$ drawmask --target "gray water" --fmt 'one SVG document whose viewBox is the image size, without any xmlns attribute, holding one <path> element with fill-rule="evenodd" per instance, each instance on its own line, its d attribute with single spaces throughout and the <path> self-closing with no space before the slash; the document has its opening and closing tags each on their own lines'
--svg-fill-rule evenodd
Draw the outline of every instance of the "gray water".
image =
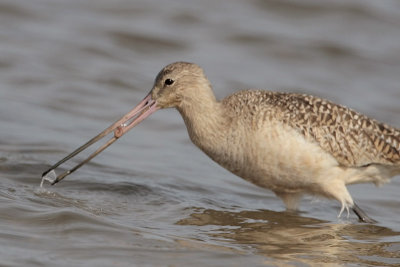
<svg viewBox="0 0 400 267">
<path fill-rule="evenodd" d="M 175 110 L 162 110 L 153 115 L 80 170 L 53 187 L 39 188 L 42 172 L 110 124 L 140 101 L 151 88 L 155 75 L 166 64 L 181 60 L 195 62 L 203 67 L 219 99 L 244 87 L 308 93 L 324 97 L 396 126 L 400 126 L 400 1 L 344 0 L 337 1 L 301 0 L 246 1 L 124 0 L 0 0 L 0 266 L 315 266 L 328 264 L 351 266 L 400 266 L 400 177 L 380 188 L 370 185 L 356 185 L 349 187 L 353 197 L 364 210 L 379 223 L 372 225 L 360 224 L 355 216 L 336 218 L 340 208 L 337 202 L 306 197 L 298 214 L 286 213 L 283 203 L 270 192 L 251 185 L 221 168 L 190 143 L 183 121 Z"/>
</svg>

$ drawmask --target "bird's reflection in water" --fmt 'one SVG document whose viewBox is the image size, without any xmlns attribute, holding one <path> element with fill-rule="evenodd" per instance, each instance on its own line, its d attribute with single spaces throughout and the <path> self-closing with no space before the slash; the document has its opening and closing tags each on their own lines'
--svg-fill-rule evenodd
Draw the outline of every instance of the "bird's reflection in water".
<svg viewBox="0 0 400 267">
<path fill-rule="evenodd" d="M 388 228 L 375 225 L 352 223 L 331 223 L 317 219 L 300 216 L 294 213 L 263 210 L 234 212 L 206 209 L 192 213 L 189 217 L 178 221 L 178 225 L 216 226 L 217 230 L 211 231 L 206 234 L 217 242 L 227 242 L 237 245 L 246 250 L 277 260 L 283 264 L 288 264 L 292 261 L 313 265 L 326 263 L 335 264 L 345 264 L 349 262 L 358 262 L 362 264 L 374 266 L 382 266 L 382 261 L 384 257 L 387 266 L 400 266 L 400 242 L 385 241 L 385 237 L 391 238 L 400 234 Z"/>
</svg>

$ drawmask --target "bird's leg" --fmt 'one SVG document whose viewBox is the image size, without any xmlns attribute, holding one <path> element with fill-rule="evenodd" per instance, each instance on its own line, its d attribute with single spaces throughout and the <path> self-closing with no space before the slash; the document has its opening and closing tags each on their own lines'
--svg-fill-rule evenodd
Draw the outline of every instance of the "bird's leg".
<svg viewBox="0 0 400 267">
<path fill-rule="evenodd" d="M 342 205 L 340 212 L 338 217 L 340 217 L 344 210 L 349 211 L 350 207 L 358 217 L 361 222 L 370 223 L 375 223 L 376 221 L 367 216 L 365 212 L 359 208 L 353 200 L 344 183 L 342 179 L 333 179 L 328 183 L 324 184 L 323 191 L 325 191 L 325 196 L 338 200 Z"/>
<path fill-rule="evenodd" d="M 352 209 L 354 212 L 358 217 L 361 222 L 368 223 L 374 223 L 378 222 L 369 217 L 368 216 L 355 202 L 352 207 Z"/>
<path fill-rule="evenodd" d="M 276 195 L 282 199 L 285 204 L 287 210 L 290 211 L 297 211 L 299 203 L 303 195 L 302 193 L 289 193 L 275 192 Z"/>
</svg>

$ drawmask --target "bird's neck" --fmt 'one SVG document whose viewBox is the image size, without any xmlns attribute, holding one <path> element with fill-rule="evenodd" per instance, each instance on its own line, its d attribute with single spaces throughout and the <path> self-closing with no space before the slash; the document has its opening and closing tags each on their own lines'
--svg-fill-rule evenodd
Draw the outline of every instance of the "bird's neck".
<svg viewBox="0 0 400 267">
<path fill-rule="evenodd" d="M 212 157 L 216 149 L 223 143 L 226 136 L 225 130 L 227 129 L 227 124 L 229 123 L 229 119 L 221 103 L 217 101 L 211 89 L 209 91 L 198 94 L 194 97 L 185 99 L 177 109 L 181 113 L 187 128 L 191 141 L 207 154 Z"/>
</svg>

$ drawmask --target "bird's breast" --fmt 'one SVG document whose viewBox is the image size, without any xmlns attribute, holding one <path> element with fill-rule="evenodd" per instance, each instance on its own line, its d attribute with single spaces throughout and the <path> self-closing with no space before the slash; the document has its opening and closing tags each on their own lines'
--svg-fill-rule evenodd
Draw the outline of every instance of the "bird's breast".
<svg viewBox="0 0 400 267">
<path fill-rule="evenodd" d="M 334 157 L 326 152 L 316 143 L 305 139 L 304 136 L 291 127 L 278 122 L 269 122 L 259 127 L 251 127 L 251 125 L 242 125 L 238 124 L 224 132 L 224 136 L 219 138 L 218 142 L 198 142 L 197 144 L 205 153 L 222 166 L 237 175 L 259 186 L 267 188 L 276 191 L 298 191 L 322 181 L 324 174 L 333 168 L 337 168 L 338 164 Z M 211 145 L 203 145 L 207 143 Z"/>
</svg>

